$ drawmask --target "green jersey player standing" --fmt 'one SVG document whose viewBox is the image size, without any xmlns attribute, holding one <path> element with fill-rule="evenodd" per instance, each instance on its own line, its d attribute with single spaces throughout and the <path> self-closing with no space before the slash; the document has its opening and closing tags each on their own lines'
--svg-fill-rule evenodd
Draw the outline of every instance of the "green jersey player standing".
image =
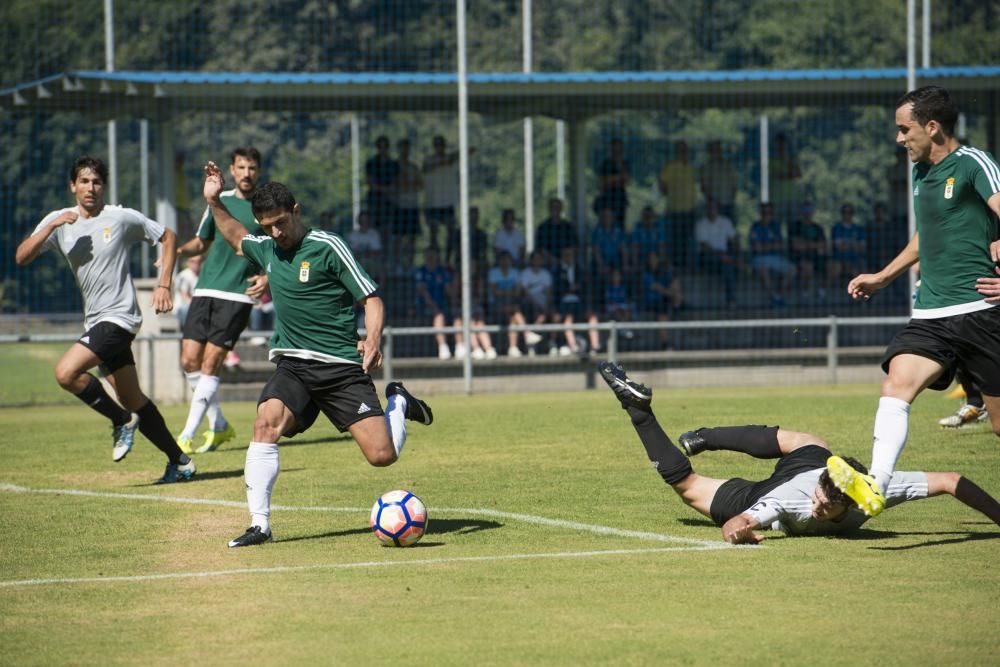
<svg viewBox="0 0 1000 667">
<path fill-rule="evenodd" d="M 204 254 L 205 258 L 183 329 L 181 364 L 192 392 L 192 397 L 187 422 L 176 443 L 188 454 L 209 452 L 235 436 L 235 431 L 225 418 L 218 401 L 219 373 L 228 352 L 232 350 L 249 320 L 254 301 L 267 289 L 267 280 L 251 262 L 235 253 L 225 240 L 216 243 L 217 227 L 211 209 L 206 209 L 195 237 L 179 248 L 180 254 L 195 255 Z M 251 234 L 261 234 L 251 209 L 250 200 L 259 179 L 261 158 L 259 151 L 252 147 L 240 147 L 232 150 L 229 170 L 237 185 L 233 189 L 222 193 L 220 198 L 229 213 Z M 202 445 L 195 449 L 193 439 L 200 423 L 207 415 L 209 423 Z"/>
<path fill-rule="evenodd" d="M 368 371 L 381 365 L 380 345 L 385 309 L 377 287 L 339 235 L 304 227 L 299 206 L 287 186 L 272 181 L 253 192 L 252 211 L 265 235 L 253 236 L 231 216 L 220 198 L 223 187 L 222 171 L 211 161 L 206 166 L 204 194 L 221 234 L 236 252 L 267 272 L 277 321 L 269 355 L 278 366 L 260 394 L 253 438 L 246 452 L 245 477 L 251 524 L 245 533 L 229 542 L 230 548 L 257 545 L 273 539 L 269 522 L 270 495 L 279 472 L 278 438 L 302 432 L 311 426 L 321 410 L 339 431 L 349 431 L 371 466 L 388 466 L 396 461 L 406 439 L 405 418 L 429 425 L 433 419 L 431 409 L 396 382 L 386 386 L 387 409 L 384 414 Z M 364 305 L 366 337 L 360 342 L 353 311 L 356 301 Z"/>
<path fill-rule="evenodd" d="M 960 363 L 981 389 L 994 432 L 1000 435 L 1000 308 L 976 289 L 982 278 L 995 276 L 1000 252 L 995 215 L 1000 215 L 1000 168 L 989 153 L 960 143 L 953 133 L 959 110 L 946 90 L 930 85 L 907 93 L 898 101 L 895 116 L 898 143 L 907 149 L 913 168 L 913 193 L 917 232 L 904 249 L 878 273 L 858 275 L 847 286 L 852 298 L 867 298 L 920 261 L 921 283 L 910 322 L 890 342 L 881 364 L 886 372 L 875 420 L 871 476 L 859 474 L 848 466 L 832 463 L 830 471 L 835 483 L 872 515 L 882 511 L 889 480 L 906 441 L 910 403 L 926 388 L 941 390 L 949 386 Z"/>
</svg>

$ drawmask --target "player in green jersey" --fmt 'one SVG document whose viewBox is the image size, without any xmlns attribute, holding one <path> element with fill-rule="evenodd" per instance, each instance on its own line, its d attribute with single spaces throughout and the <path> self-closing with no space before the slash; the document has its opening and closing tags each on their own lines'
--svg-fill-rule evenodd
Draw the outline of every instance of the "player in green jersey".
<svg viewBox="0 0 1000 667">
<path fill-rule="evenodd" d="M 881 363 L 887 373 L 875 419 L 871 477 L 844 469 L 833 480 L 867 512 L 874 515 L 884 507 L 886 487 L 906 441 L 911 402 L 926 388 L 941 390 L 949 386 L 960 363 L 980 388 L 995 433 L 1000 434 L 1000 308 L 977 289 L 980 279 L 995 276 L 999 251 L 996 216 L 1000 214 L 1000 168 L 989 153 L 961 144 L 953 133 L 959 110 L 945 89 L 928 85 L 905 94 L 896 105 L 897 142 L 908 151 L 913 167 L 913 193 L 917 232 L 905 248 L 878 273 L 855 276 L 847 287 L 853 299 L 867 298 L 920 261 L 921 283 L 910 322 L 892 340 Z"/>
<path fill-rule="evenodd" d="M 340 431 L 349 431 L 372 466 L 388 466 L 396 461 L 406 439 L 406 418 L 428 425 L 434 420 L 430 408 L 395 381 L 386 387 L 387 409 L 383 414 L 369 371 L 382 365 L 380 347 L 385 309 L 376 284 L 358 263 L 344 240 L 336 234 L 308 228 L 302 223 L 300 208 L 287 186 L 272 182 L 257 189 L 252 198 L 253 213 L 266 236 L 252 236 L 230 215 L 220 198 L 223 185 L 222 171 L 212 162 L 206 164 L 205 196 L 220 232 L 234 250 L 267 272 L 277 320 L 268 355 L 278 366 L 260 395 L 253 437 L 246 455 L 245 478 L 252 523 L 245 533 L 229 542 L 230 548 L 261 544 L 272 539 L 269 521 L 270 495 L 278 475 L 278 439 L 309 429 L 321 410 Z M 364 306 L 366 336 L 360 342 L 353 311 L 356 301 Z"/>
<path fill-rule="evenodd" d="M 237 255 L 225 241 L 216 243 L 216 223 L 210 210 L 206 209 L 198 228 L 197 235 L 179 248 L 179 253 L 186 255 L 204 255 L 205 259 L 193 293 L 194 297 L 184 324 L 181 351 L 181 365 L 192 392 L 189 415 L 177 442 L 185 453 L 205 453 L 234 438 L 235 431 L 225 418 L 218 401 L 219 373 L 228 352 L 233 349 L 242 331 L 246 328 L 254 302 L 267 288 L 267 278 L 245 258 Z M 261 234 L 251 209 L 250 200 L 259 180 L 261 157 L 259 151 L 252 147 L 238 147 L 232 151 L 229 170 L 236 184 L 232 190 L 222 193 L 220 198 L 230 214 L 251 234 Z M 204 441 L 196 450 L 193 440 L 202 419 L 207 416 L 210 427 L 203 433 Z"/>
</svg>

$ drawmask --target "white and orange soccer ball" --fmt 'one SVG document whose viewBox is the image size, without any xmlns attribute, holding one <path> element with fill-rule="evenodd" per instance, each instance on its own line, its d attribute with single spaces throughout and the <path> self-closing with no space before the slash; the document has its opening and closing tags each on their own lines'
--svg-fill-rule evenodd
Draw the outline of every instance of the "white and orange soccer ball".
<svg viewBox="0 0 1000 667">
<path fill-rule="evenodd" d="M 376 537 L 388 546 L 406 547 L 415 544 L 423 536 L 428 524 L 428 514 L 425 506 L 419 498 L 407 490 L 394 490 L 381 495 L 372 507 L 370 518 L 370 525 Z"/>
</svg>

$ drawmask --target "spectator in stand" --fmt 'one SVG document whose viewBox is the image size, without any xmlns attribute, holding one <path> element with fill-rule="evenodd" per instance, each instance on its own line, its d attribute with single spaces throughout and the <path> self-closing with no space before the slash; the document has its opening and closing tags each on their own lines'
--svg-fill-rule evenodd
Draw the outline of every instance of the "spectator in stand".
<svg viewBox="0 0 1000 667">
<path fill-rule="evenodd" d="M 493 242 L 494 256 L 498 259 L 501 252 L 508 252 L 511 256 L 514 265 L 519 268 L 523 266 L 526 239 L 523 231 L 517 227 L 514 209 L 507 208 L 502 211 L 501 227 L 496 231 Z"/>
<path fill-rule="evenodd" d="M 675 275 L 666 258 L 654 251 L 647 254 L 642 275 L 642 298 L 643 310 L 650 316 L 661 322 L 667 322 L 672 318 L 677 309 L 683 305 L 683 298 L 680 281 Z M 658 332 L 659 347 L 666 350 L 669 346 L 669 331 L 661 328 Z"/>
<path fill-rule="evenodd" d="M 895 220 L 900 220 L 904 221 L 904 227 L 908 227 L 908 208 L 911 195 L 908 181 L 913 165 L 909 158 L 908 152 L 905 147 L 897 144 L 894 156 L 894 164 L 887 170 L 886 177 L 888 182 L 889 196 L 889 214 Z M 904 246 L 909 239 L 907 234 L 905 240 L 896 247 L 894 252 L 889 255 L 889 259 L 893 258 L 900 247 Z M 877 264 L 873 266 L 884 266 L 884 264 Z"/>
<path fill-rule="evenodd" d="M 619 322 L 629 322 L 635 320 L 635 306 L 629 298 L 628 290 L 625 284 L 623 273 L 620 269 L 613 269 L 610 274 L 609 281 L 605 287 L 603 303 L 604 307 L 604 314 L 607 319 Z M 633 340 L 634 332 L 630 329 L 623 329 L 622 336 L 627 340 Z"/>
<path fill-rule="evenodd" d="M 378 231 L 371 226 L 371 219 L 367 211 L 360 211 L 357 217 L 357 226 L 347 234 L 347 242 L 355 256 L 365 268 L 369 274 L 378 284 L 383 284 L 385 280 L 385 265 L 382 238 Z"/>
<path fill-rule="evenodd" d="M 785 305 L 785 297 L 795 276 L 796 265 L 788 259 L 780 221 L 775 219 L 773 205 L 767 202 L 760 204 L 760 219 L 752 225 L 749 235 L 749 242 L 751 257 L 751 266 L 758 276 L 762 287 L 769 295 L 771 305 L 780 307 Z"/>
<path fill-rule="evenodd" d="M 452 320 L 450 308 L 454 280 L 451 271 L 439 262 L 439 252 L 436 247 L 430 246 L 424 252 L 424 264 L 415 271 L 414 279 L 416 292 L 416 315 L 423 320 L 430 320 L 433 327 L 442 328 Z M 450 359 L 452 354 L 443 331 L 434 335 L 438 346 L 438 357 L 442 360 Z"/>
<path fill-rule="evenodd" d="M 433 152 L 424 161 L 422 167 L 425 198 L 425 216 L 429 229 L 429 245 L 438 246 L 438 228 L 443 225 L 445 229 L 445 241 L 451 240 L 450 232 L 456 227 L 456 214 L 459 198 L 459 151 L 448 151 L 445 138 L 439 134 L 432 139 Z M 445 249 L 445 257 L 451 257 L 453 250 L 449 247 Z"/>
<path fill-rule="evenodd" d="M 253 306 L 250 314 L 249 329 L 254 332 L 273 331 L 275 323 L 274 314 L 274 306 L 269 288 L 264 292 Z M 250 338 L 249 343 L 254 346 L 261 347 L 268 345 L 268 338 L 258 334 Z"/>
<path fill-rule="evenodd" d="M 482 267 L 488 266 L 487 251 L 489 247 L 488 234 L 479 226 L 480 218 L 479 208 L 474 206 L 469 208 L 470 259 L 476 262 Z M 450 253 L 446 258 L 446 263 L 457 270 L 460 266 L 461 232 L 457 225 L 450 233 L 447 246 Z"/>
<path fill-rule="evenodd" d="M 614 213 L 611 209 L 605 208 L 600 211 L 598 222 L 591 235 L 593 274 L 597 294 L 603 294 L 605 286 L 610 282 L 610 275 L 613 270 L 624 270 L 628 264 L 628 248 L 623 230 L 615 225 Z"/>
<path fill-rule="evenodd" d="M 376 154 L 365 162 L 365 178 L 368 189 L 367 198 L 367 208 L 371 216 L 374 226 L 381 231 L 388 231 L 395 222 L 395 210 L 396 184 L 399 173 L 399 164 L 389 156 L 390 145 L 388 138 L 384 136 L 378 136 L 375 143 Z"/>
<path fill-rule="evenodd" d="M 814 208 L 813 203 L 806 201 L 801 208 L 801 218 L 789 228 L 790 257 L 797 267 L 799 285 L 802 289 L 803 299 L 810 300 L 810 290 L 815 289 L 816 298 L 821 301 L 825 298 L 825 291 L 820 283 L 825 273 L 828 252 L 825 233 L 822 227 L 812 219 Z"/>
<path fill-rule="evenodd" d="M 697 245 L 700 269 L 722 277 L 727 306 L 734 306 L 737 271 L 740 265 L 739 243 L 735 228 L 731 220 L 721 215 L 714 200 L 707 200 L 705 215 L 696 223 L 694 233 Z"/>
<path fill-rule="evenodd" d="M 560 259 L 564 247 L 579 245 L 578 235 L 573 225 L 562 217 L 563 203 L 561 199 L 554 197 L 549 199 L 549 217 L 541 223 L 536 232 L 535 249 L 542 252 L 547 266 L 554 270 Z"/>
<path fill-rule="evenodd" d="M 475 260 L 470 260 L 470 267 L 471 315 L 470 324 L 471 328 L 480 328 L 486 326 L 485 306 L 487 299 L 487 292 L 486 281 L 481 264 Z M 497 358 L 497 352 L 493 345 L 489 332 L 471 332 L 470 345 L 472 358 L 478 360 L 486 359 L 491 360 Z M 456 333 L 455 357 L 460 359 L 465 357 L 466 349 L 463 333 Z M 461 295 L 455 290 L 456 304 L 455 312 L 460 313 L 461 309 L 458 303 Z M 456 317 L 453 323 L 454 327 L 463 327 L 463 321 L 460 317 Z"/>
<path fill-rule="evenodd" d="M 185 264 L 185 268 L 179 272 L 174 282 L 175 291 L 174 300 L 176 317 L 180 326 L 183 327 L 193 296 L 193 292 L 198 279 L 203 259 L 203 255 L 195 255 L 188 258 Z"/>
<path fill-rule="evenodd" d="M 869 267 L 884 267 L 897 255 L 899 249 L 905 246 L 909 238 L 908 223 L 906 216 L 892 216 L 884 203 L 879 202 L 875 204 L 871 223 L 868 228 L 867 261 Z M 882 290 L 885 298 L 893 304 L 905 303 L 910 300 L 908 280 L 896 280 Z"/>
<path fill-rule="evenodd" d="M 774 138 L 774 150 L 769 159 L 769 173 L 770 201 L 774 204 L 777 218 L 790 223 L 797 218 L 800 203 L 799 182 L 802 175 L 801 168 L 796 157 L 791 153 L 788 143 L 788 137 L 783 133 L 777 133 Z"/>
<path fill-rule="evenodd" d="M 738 187 L 738 175 L 736 170 L 723 154 L 721 141 L 713 141 L 708 144 L 709 157 L 699 170 L 699 179 L 702 192 L 706 200 L 711 199 L 716 202 L 719 208 L 720 214 L 732 220 L 735 219 L 735 200 Z"/>
<path fill-rule="evenodd" d="M 594 209 L 597 213 L 606 208 L 611 209 L 614 216 L 615 224 L 623 230 L 628 206 L 627 186 L 630 176 L 629 163 L 625 160 L 623 143 L 620 139 L 616 138 L 610 141 L 610 154 L 599 164 L 598 171 L 600 192 L 594 203 Z"/>
<path fill-rule="evenodd" d="M 408 139 L 402 139 L 397 142 L 397 151 L 398 175 L 395 183 L 396 219 L 388 238 L 389 246 L 389 258 L 395 263 L 407 270 L 413 267 L 416 244 L 416 239 L 420 232 L 420 193 L 423 187 L 423 180 L 420 169 L 410 160 L 410 143 Z M 367 269 L 369 264 L 363 264 Z"/>
<path fill-rule="evenodd" d="M 668 251 L 668 246 L 665 225 L 663 221 L 657 218 L 653 206 L 647 206 L 643 208 L 640 220 L 636 223 L 630 236 L 630 266 L 640 268 L 645 266 L 647 256 L 654 252 L 665 258 Z"/>
<path fill-rule="evenodd" d="M 854 219 L 855 210 L 852 204 L 844 203 L 841 208 L 841 220 L 834 225 L 831 231 L 831 258 L 829 275 L 830 285 L 839 285 L 841 276 L 853 277 L 863 272 L 865 268 L 867 255 L 867 231 L 865 227 L 857 224 Z"/>
<path fill-rule="evenodd" d="M 494 324 L 516 326 L 526 325 L 526 321 L 522 312 L 520 304 L 521 291 L 519 270 L 513 266 L 513 261 L 509 252 L 503 250 L 498 253 L 497 265 L 488 272 L 487 284 L 489 300 L 489 311 Z M 519 332 L 508 330 L 508 346 L 507 355 L 512 358 L 524 356 L 518 345 Z M 525 343 L 530 347 L 540 342 L 541 336 L 528 330 L 524 335 Z"/>
<path fill-rule="evenodd" d="M 553 307 L 553 278 L 551 272 L 546 268 L 544 255 L 540 251 L 536 250 L 531 253 L 527 267 L 520 272 L 520 284 L 523 296 L 521 304 L 526 321 L 535 324 L 545 324 L 547 320 L 556 323 L 558 319 Z M 558 351 L 558 343 L 550 348 Z"/>
<path fill-rule="evenodd" d="M 562 249 L 555 277 L 555 301 L 561 322 L 568 327 L 576 323 L 586 321 L 590 324 L 597 324 L 598 318 L 592 307 L 592 299 L 585 283 L 586 273 L 577 256 L 577 246 L 566 246 Z M 565 332 L 565 345 L 560 346 L 559 353 L 563 356 L 581 353 L 585 339 L 577 334 L 573 329 L 567 328 Z M 597 353 L 601 349 L 599 331 L 591 327 L 588 331 L 590 351 Z"/>
<path fill-rule="evenodd" d="M 693 230 L 697 217 L 697 173 L 689 158 L 689 148 L 685 141 L 679 140 L 674 143 L 674 158 L 665 164 L 659 175 L 659 187 L 666 200 L 665 212 L 668 229 L 669 246 L 672 253 L 672 263 L 676 266 L 686 266 L 692 247 Z"/>
</svg>

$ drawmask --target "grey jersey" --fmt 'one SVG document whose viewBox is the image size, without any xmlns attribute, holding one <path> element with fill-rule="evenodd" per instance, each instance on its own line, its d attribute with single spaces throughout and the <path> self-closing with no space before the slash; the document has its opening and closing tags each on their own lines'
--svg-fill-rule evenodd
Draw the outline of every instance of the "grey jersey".
<svg viewBox="0 0 1000 667">
<path fill-rule="evenodd" d="M 141 240 L 154 245 L 164 234 L 164 227 L 135 210 L 118 206 L 106 205 L 98 216 L 90 218 L 79 217 L 74 223 L 61 225 L 45 240 L 42 250 L 58 249 L 66 258 L 80 288 L 84 306 L 85 326 L 87 330 L 100 322 L 111 322 L 133 333 L 138 333 L 142 320 L 135 289 L 129 269 L 129 248 Z M 41 233 L 51 221 L 68 211 L 80 213 L 78 206 L 50 212 L 39 224 L 33 234 Z"/>
<path fill-rule="evenodd" d="M 812 497 L 824 468 L 819 468 L 798 475 L 765 495 L 746 511 L 765 529 L 781 530 L 788 535 L 824 535 L 848 532 L 861 526 L 870 518 L 855 506 L 839 522 L 821 521 L 812 518 Z M 922 472 L 896 471 L 891 477 L 886 494 L 886 508 L 892 507 L 908 500 L 926 498 L 928 494 L 927 475 Z"/>
</svg>

